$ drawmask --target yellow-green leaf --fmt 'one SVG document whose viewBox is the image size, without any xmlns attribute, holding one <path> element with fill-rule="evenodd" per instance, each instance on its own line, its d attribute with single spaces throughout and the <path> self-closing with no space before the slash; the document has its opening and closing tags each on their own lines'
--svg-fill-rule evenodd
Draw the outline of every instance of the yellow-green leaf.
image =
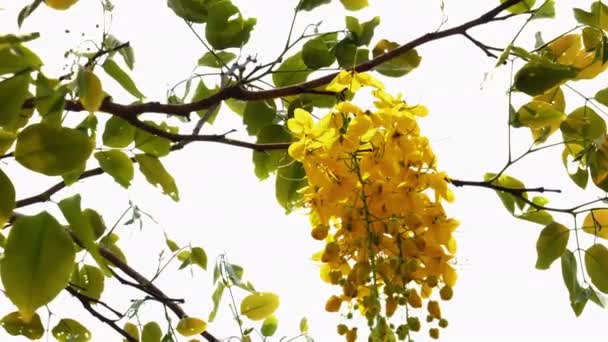
<svg viewBox="0 0 608 342">
<path fill-rule="evenodd" d="M 579 70 L 574 67 L 546 61 L 540 62 L 535 61 L 525 64 L 516 74 L 514 80 L 514 88 L 527 94 L 533 96 L 542 94 L 546 91 L 564 82 L 577 76 Z"/>
<path fill-rule="evenodd" d="M 538 257 L 536 263 L 536 269 L 548 269 L 553 262 L 563 254 L 566 248 L 569 237 L 570 230 L 561 224 L 556 222 L 552 222 L 545 227 L 541 232 L 536 245 L 537 253 Z"/>
<path fill-rule="evenodd" d="M 145 97 L 139 90 L 134 82 L 130 76 L 123 70 L 120 67 L 113 59 L 107 58 L 103 65 L 104 71 L 115 80 L 127 91 L 136 98 L 141 99 Z"/>
<path fill-rule="evenodd" d="M 207 327 L 207 323 L 199 318 L 191 317 L 183 317 L 179 322 L 176 329 L 181 335 L 187 337 L 196 335 L 200 334 L 205 331 Z"/>
<path fill-rule="evenodd" d="M 83 210 L 83 214 L 85 215 L 93 229 L 94 236 L 94 240 L 98 239 L 103 235 L 106 230 L 106 226 L 102 216 L 93 209 L 88 208 Z"/>
<path fill-rule="evenodd" d="M 58 205 L 67 221 L 70 225 L 70 228 L 78 239 L 80 243 L 91 255 L 107 276 L 110 276 L 111 274 L 107 266 L 106 260 L 100 255 L 98 246 L 95 242 L 95 233 L 91 224 L 87 216 L 84 215 L 81 209 L 81 198 L 79 194 L 61 200 Z"/>
<path fill-rule="evenodd" d="M 177 187 L 173 178 L 166 170 L 158 158 L 156 157 L 145 154 L 137 154 L 135 157 L 139 164 L 140 170 L 150 184 L 154 186 L 160 185 L 163 191 L 163 193 L 169 196 L 175 201 L 179 201 L 179 193 Z"/>
<path fill-rule="evenodd" d="M 356 11 L 364 8 L 368 6 L 368 0 L 340 0 L 343 5 L 347 10 Z"/>
<path fill-rule="evenodd" d="M 590 211 L 585 217 L 582 226 L 583 231 L 590 234 L 606 239 L 608 239 L 608 209 L 599 209 Z"/>
<path fill-rule="evenodd" d="M 306 317 L 303 317 L 300 321 L 299 326 L 299 330 L 301 333 L 305 333 L 309 331 L 308 321 Z"/>
<path fill-rule="evenodd" d="M 24 320 L 22 315 L 18 312 L 12 312 L 5 316 L 0 320 L 0 324 L 5 330 L 9 334 L 13 336 L 24 336 L 31 340 L 35 340 L 41 338 L 44 333 L 44 328 L 38 315 L 39 314 L 34 313 L 32 317 L 28 321 Z"/>
<path fill-rule="evenodd" d="M 31 80 L 29 73 L 24 73 L 9 78 L 0 82 L 0 102 L 3 106 L 0 106 L 0 126 L 4 126 L 13 122 L 16 120 L 22 110 L 22 106 L 28 95 L 28 87 Z"/>
<path fill-rule="evenodd" d="M 4 225 L 11 217 L 16 204 L 16 199 L 15 190 L 13 185 L 9 177 L 0 169 L 0 228 L 4 226 Z"/>
<path fill-rule="evenodd" d="M 144 342 L 160 342 L 162 337 L 162 332 L 160 327 L 157 322 L 152 321 L 147 323 L 143 326 L 142 331 L 141 341 Z"/>
<path fill-rule="evenodd" d="M 92 71 L 82 70 L 78 74 L 77 80 L 78 90 L 78 94 L 80 101 L 86 111 L 95 112 L 100 108 L 104 98 L 104 94 L 101 82 L 97 76 Z"/>
<path fill-rule="evenodd" d="M 597 287 L 597 289 L 604 293 L 608 293 L 608 249 L 604 246 L 600 244 L 595 244 L 586 250 L 585 257 L 585 264 L 587 271 L 587 273 L 591 279 L 592 283 Z"/>
<path fill-rule="evenodd" d="M 50 302 L 68 283 L 73 267 L 75 255 L 72 239 L 64 228 L 47 211 L 34 216 L 22 216 L 18 218 L 11 229 L 5 245 L 4 256 L 0 263 L 0 274 L 7 297 L 17 306 L 23 320 L 27 322 L 31 321 L 37 308 Z"/>
<path fill-rule="evenodd" d="M 526 12 L 531 10 L 536 2 L 536 0 L 523 0 L 518 3 L 507 8 L 506 10 L 511 13 L 521 13 Z M 501 3 L 503 3 L 507 0 L 500 0 Z"/>
<path fill-rule="evenodd" d="M 554 108 L 551 104 L 540 101 L 531 101 L 520 108 L 516 114 L 516 118 L 515 119 L 518 125 L 527 127 L 531 129 L 534 142 L 538 144 L 544 142 L 552 134 L 560 128 L 560 123 L 567 117 L 564 113 Z"/>
<path fill-rule="evenodd" d="M 404 53 L 382 64 L 375 68 L 380 74 L 391 77 L 400 77 L 407 74 L 419 66 L 422 59 L 415 49 L 410 49 Z M 372 51 L 372 54 L 374 58 L 380 55 L 388 52 L 399 47 L 399 44 L 382 38 L 375 46 Z"/>
<path fill-rule="evenodd" d="M 141 129 L 136 129 L 134 138 L 136 148 L 148 154 L 159 157 L 169 154 L 171 147 L 171 141 L 167 139 L 150 133 Z M 177 128 L 169 126 L 164 122 L 158 124 L 152 121 L 147 120 L 143 122 L 146 124 L 171 133 L 177 133 Z"/>
<path fill-rule="evenodd" d="M 60 342 L 86 342 L 91 339 L 91 335 L 90 331 L 79 322 L 75 320 L 67 318 L 62 318 L 58 323 L 52 330 L 53 336 Z"/>
<path fill-rule="evenodd" d="M 272 315 L 265 319 L 263 323 L 260 332 L 261 330 L 262 335 L 266 337 L 273 336 L 276 331 L 278 327 L 278 318 L 274 315 Z"/>
<path fill-rule="evenodd" d="M 139 341 L 140 337 L 139 331 L 136 325 L 130 322 L 128 322 L 124 324 L 123 329 L 128 334 L 137 341 Z M 123 342 L 130 342 L 126 339 L 123 339 Z"/>
<path fill-rule="evenodd" d="M 121 118 L 116 116 L 113 116 L 106 122 L 102 138 L 104 145 L 115 148 L 122 148 L 126 147 L 131 144 L 134 140 L 135 136 L 135 127 L 131 125 L 126 121 Z"/>
<path fill-rule="evenodd" d="M 70 171 L 80 166 L 89 158 L 93 147 L 87 136 L 78 130 L 74 129 L 51 125 L 46 123 L 32 124 L 19 133 L 15 149 L 15 159 L 24 166 L 30 170 L 52 176 L 61 175 Z"/>
<path fill-rule="evenodd" d="M 279 298 L 276 294 L 267 292 L 256 292 L 244 298 L 241 303 L 240 308 L 242 314 L 252 320 L 262 320 L 272 315 L 278 307 L 280 302 Z"/>
<path fill-rule="evenodd" d="M 200 267 L 205 270 L 207 269 L 207 256 L 203 248 L 199 247 L 193 247 L 190 254 L 190 258 L 192 262 Z"/>
<path fill-rule="evenodd" d="M 90 265 L 83 265 L 80 269 L 73 272 L 71 282 L 76 290 L 90 298 L 98 300 L 100 298 L 105 286 L 105 278 L 102 271 L 97 267 Z"/>
<path fill-rule="evenodd" d="M 134 170 L 132 161 L 125 153 L 119 150 L 111 150 L 94 153 L 94 156 L 98 161 L 103 171 L 107 173 L 114 178 L 115 181 L 125 188 L 128 188 L 134 176 Z"/>
</svg>

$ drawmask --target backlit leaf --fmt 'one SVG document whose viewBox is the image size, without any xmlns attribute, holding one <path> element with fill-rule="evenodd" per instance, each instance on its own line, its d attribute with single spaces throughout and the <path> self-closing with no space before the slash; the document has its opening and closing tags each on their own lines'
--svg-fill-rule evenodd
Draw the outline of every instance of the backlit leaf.
<svg viewBox="0 0 608 342">
<path fill-rule="evenodd" d="M 536 0 L 524 0 L 514 5 L 507 8 L 507 11 L 511 13 L 521 13 L 526 12 L 531 10 L 536 2 Z M 503 3 L 507 0 L 500 0 L 501 3 Z"/>
<path fill-rule="evenodd" d="M 271 150 L 267 151 L 253 151 L 253 161 L 255 168 L 255 173 L 259 180 L 264 180 L 265 179 L 280 166 L 285 164 L 288 158 L 286 150 Z M 259 144 L 288 142 L 292 141 L 292 137 L 284 127 L 280 125 L 269 125 L 262 128 L 257 135 L 257 143 Z"/>
<path fill-rule="evenodd" d="M 556 13 L 555 8 L 555 4 L 554 0 L 548 0 L 543 2 L 541 6 L 537 9 L 531 19 L 548 19 L 555 18 Z"/>
<path fill-rule="evenodd" d="M 275 186 L 276 188 L 275 193 L 277 200 L 282 207 L 289 213 L 296 205 L 301 196 L 298 190 L 307 184 L 305 172 L 302 164 L 296 161 L 288 161 L 286 166 L 278 168 Z"/>
<path fill-rule="evenodd" d="M 366 22 L 360 23 L 358 19 L 347 15 L 346 20 L 347 29 L 348 29 L 350 33 L 350 38 L 354 44 L 358 46 L 367 45 L 371 42 L 375 29 L 380 23 L 380 17 L 377 16 Z"/>
<path fill-rule="evenodd" d="M 574 15 L 576 20 L 581 24 L 599 28 L 604 29 L 608 29 L 608 8 L 605 4 L 600 1 L 596 1 L 592 3 L 590 12 L 585 11 L 579 8 L 574 8 Z"/>
<path fill-rule="evenodd" d="M 400 77 L 407 74 L 417 67 L 418 67 L 421 61 L 421 58 L 415 49 L 411 49 L 406 52 L 382 64 L 375 68 L 380 74 L 391 77 Z M 396 43 L 383 39 L 377 43 L 372 52 L 373 57 L 375 58 L 400 46 Z"/>
<path fill-rule="evenodd" d="M 30 170 L 51 176 L 60 175 L 70 171 L 82 165 L 89 157 L 93 147 L 88 138 L 78 130 L 43 123 L 35 124 L 29 126 L 19 133 L 15 149 L 15 159 L 21 164 Z"/>
<path fill-rule="evenodd" d="M 209 315 L 209 322 L 213 322 L 216 316 L 223 293 L 225 287 L 223 283 L 224 282 L 218 282 L 214 291 L 211 298 L 212 298 L 213 306 L 212 310 Z"/>
<path fill-rule="evenodd" d="M 298 10 L 303 10 L 310 11 L 315 8 L 321 6 L 325 4 L 329 4 L 332 0 L 301 0 L 299 4 Z"/>
<path fill-rule="evenodd" d="M 89 217 L 85 216 L 81 208 L 81 198 L 79 194 L 77 194 L 60 201 L 58 205 L 69 224 L 71 230 L 78 239 L 79 243 L 88 251 L 102 269 L 106 275 L 110 276 L 110 273 L 105 259 L 100 255 L 98 246 L 95 242 L 96 238 L 95 233 L 91 224 Z"/>
<path fill-rule="evenodd" d="M 208 269 L 207 268 L 207 256 L 203 248 L 199 247 L 193 247 L 191 250 L 190 256 L 190 260 L 195 264 L 202 268 L 204 270 Z"/>
<path fill-rule="evenodd" d="M 278 318 L 274 315 L 271 316 L 266 318 L 263 323 L 260 330 L 263 336 L 267 337 L 272 336 L 274 335 L 278 327 Z"/>
<path fill-rule="evenodd" d="M 552 134 L 560 128 L 560 123 L 567 117 L 564 113 L 556 109 L 549 103 L 538 101 L 531 101 L 520 108 L 516 114 L 516 121 L 521 126 L 527 127 L 531 129 L 534 142 L 538 144 L 544 142 Z"/>
<path fill-rule="evenodd" d="M 240 48 L 249 40 L 250 34 L 256 23 L 256 19 L 252 18 L 244 19 L 241 14 L 238 8 L 228 0 L 219 0 L 211 3 L 208 8 L 207 24 L 205 30 L 205 35 L 208 41 L 214 49 L 220 50 L 228 48 Z"/>
<path fill-rule="evenodd" d="M 364 8 L 368 6 L 368 0 L 340 0 L 340 1 L 347 10 L 356 11 Z"/>
<path fill-rule="evenodd" d="M 22 315 L 18 312 L 12 312 L 5 316 L 0 320 L 0 324 L 5 330 L 9 334 L 13 336 L 24 336 L 31 340 L 39 339 L 43 336 L 44 332 L 44 328 L 41 322 L 39 315 L 35 313 L 33 315 L 29 320 L 24 320 Z"/>
<path fill-rule="evenodd" d="M 98 300 L 103 292 L 105 285 L 105 278 L 102 271 L 98 268 L 94 266 L 90 265 L 83 265 L 78 271 L 73 273 L 71 282 L 76 290 L 90 298 L 96 299 Z"/>
<path fill-rule="evenodd" d="M 3 75 L 11 73 L 18 73 L 28 69 L 35 70 L 40 68 L 43 64 L 39 57 L 27 48 L 21 45 L 13 45 L 9 48 L 4 48 L 0 49 L 0 75 Z"/>
<path fill-rule="evenodd" d="M 192 336 L 200 334 L 205 331 L 207 327 L 207 323 L 200 319 L 193 317 L 183 317 L 178 323 L 176 328 L 177 332 L 186 337 Z"/>
<path fill-rule="evenodd" d="M 591 211 L 585 216 L 582 227 L 581 227 L 584 232 L 606 239 L 608 239 L 608 209 L 597 209 Z"/>
<path fill-rule="evenodd" d="M 253 321 L 262 320 L 272 315 L 279 306 L 279 298 L 276 294 L 267 292 L 256 292 L 244 298 L 241 303 L 240 308 L 241 313 Z"/>
<path fill-rule="evenodd" d="M 198 84 L 194 94 L 192 98 L 192 103 L 206 98 L 216 93 L 220 90 L 219 87 L 213 89 L 209 89 L 205 84 L 201 78 Z M 219 112 L 221 107 L 221 103 L 213 106 L 202 110 L 196 111 L 200 118 L 204 118 L 207 114 L 207 123 L 212 124 L 214 123 L 216 117 Z M 211 113 L 206 113 L 211 109 Z"/>
<path fill-rule="evenodd" d="M 514 80 L 514 88 L 527 94 L 532 96 L 539 95 L 552 88 L 563 83 L 568 80 L 577 76 L 579 70 L 574 67 L 546 61 L 540 62 L 534 61 L 526 63 L 516 74 Z"/>
<path fill-rule="evenodd" d="M 159 185 L 162 189 L 164 194 L 168 195 L 170 197 L 175 201 L 179 201 L 179 195 L 177 187 L 173 178 L 166 170 L 158 158 L 156 157 L 145 154 L 137 154 L 135 157 L 139 164 L 140 170 L 150 184 L 154 186 Z"/>
<path fill-rule="evenodd" d="M 552 222 L 542 230 L 536 244 L 537 254 L 536 269 L 548 269 L 553 262 L 563 254 L 566 249 L 567 243 L 569 238 L 570 230 L 566 227 L 556 222 Z"/>
<path fill-rule="evenodd" d="M 90 112 L 96 112 L 100 107 L 104 98 L 104 94 L 101 82 L 97 76 L 92 71 L 82 70 L 78 73 L 77 82 L 78 87 L 77 92 L 84 109 Z"/>
<path fill-rule="evenodd" d="M 165 138 L 153 134 L 138 128 L 135 132 L 135 144 L 136 148 L 148 154 L 159 157 L 169 154 L 171 147 L 171 141 Z M 165 122 L 159 124 L 152 121 L 147 120 L 143 122 L 150 126 L 152 126 L 164 131 L 172 133 L 176 133 L 178 128 L 167 125 Z"/>
<path fill-rule="evenodd" d="M 276 109 L 273 102 L 265 101 L 248 101 L 243 116 L 243 122 L 247 127 L 247 131 L 249 135 L 257 135 L 261 129 L 273 123 L 277 119 Z"/>
<path fill-rule="evenodd" d="M 67 318 L 62 318 L 52 330 L 53 336 L 60 342 L 86 342 L 91 339 L 91 335 L 90 331 L 79 322 L 75 320 Z"/>
<path fill-rule="evenodd" d="M 134 324 L 130 322 L 128 322 L 124 324 L 123 329 L 128 334 L 137 341 L 139 341 L 140 337 L 139 331 L 137 326 Z M 129 342 L 128 340 L 124 339 L 123 338 L 123 342 Z"/>
<path fill-rule="evenodd" d="M 273 82 L 276 87 L 282 87 L 303 82 L 307 79 L 308 76 L 311 72 L 306 65 L 303 60 L 302 56 L 302 52 L 299 52 L 284 60 L 277 70 L 273 73 L 272 78 Z"/>
<path fill-rule="evenodd" d="M 599 290 L 604 293 L 608 293 L 608 249 L 604 246 L 600 244 L 595 244 L 585 251 L 585 266 L 592 283 Z"/>
<path fill-rule="evenodd" d="M 162 332 L 160 327 L 157 322 L 152 321 L 147 323 L 143 326 L 142 331 L 141 342 L 160 342 L 162 337 Z"/>
<path fill-rule="evenodd" d="M 0 103 L 3 103 L 0 107 L 0 126 L 5 126 L 10 123 L 14 122 L 21 112 L 23 104 L 28 96 L 28 87 L 31 80 L 29 73 L 22 73 L 24 74 L 16 75 L 4 80 L 0 81 Z"/>
<path fill-rule="evenodd" d="M 131 125 L 126 121 L 121 118 L 116 116 L 112 116 L 111 118 L 107 120 L 105 126 L 102 138 L 104 145 L 115 148 L 122 148 L 126 147 L 131 144 L 134 140 L 135 136 L 135 127 Z"/>
<path fill-rule="evenodd" d="M 216 51 L 214 52 L 206 52 L 198 61 L 198 66 L 205 66 L 214 68 L 218 68 L 225 67 L 226 65 L 237 57 L 234 53 L 229 52 L 225 51 Z"/>
<path fill-rule="evenodd" d="M 0 227 L 4 227 L 4 224 L 9 220 L 13 213 L 14 208 L 15 210 L 16 200 L 15 189 L 9 177 L 0 169 Z"/>
<path fill-rule="evenodd" d="M 519 209 L 523 209 L 526 204 L 522 199 L 507 192 L 497 190 L 496 192 L 506 209 L 512 214 L 515 212 L 515 205 L 516 203 Z M 502 174 L 499 178 L 493 181 L 493 184 L 499 185 L 511 189 L 520 189 L 525 188 L 525 185 L 519 180 L 511 176 Z M 486 173 L 483 180 L 488 181 L 495 178 L 496 174 L 492 173 Z M 527 199 L 527 193 L 522 193 L 523 197 Z"/>
<path fill-rule="evenodd" d="M 106 226 L 102 216 L 93 209 L 88 208 L 83 210 L 83 213 L 89 222 L 92 227 L 93 231 L 94 240 L 96 240 L 102 236 L 106 230 Z"/>
<path fill-rule="evenodd" d="M 570 303 L 572 308 L 574 312 L 577 316 L 581 313 L 587 301 L 582 301 L 578 299 L 578 295 L 583 289 L 578 280 L 577 273 L 577 262 L 575 257 L 573 253 L 569 250 L 565 250 L 561 257 L 561 263 L 562 277 L 566 286 L 568 290 Z"/>
<path fill-rule="evenodd" d="M 4 256 L 0 263 L 0 274 L 6 295 L 18 308 L 22 319 L 26 322 L 32 322 L 36 309 L 50 302 L 67 286 L 73 267 L 75 255 L 72 239 L 64 228 L 46 211 L 34 216 L 20 216 L 15 222 L 5 243 Z"/>
<path fill-rule="evenodd" d="M 103 65 L 104 71 L 111 77 L 120 84 L 120 86 L 136 98 L 141 99 L 145 97 L 139 90 L 134 82 L 130 76 L 112 59 L 106 59 Z"/>
<path fill-rule="evenodd" d="M 167 3 L 168 7 L 174 11 L 176 15 L 188 21 L 198 23 L 202 23 L 206 22 L 208 14 L 208 5 L 209 1 L 205 0 L 168 0 Z"/>
<path fill-rule="evenodd" d="M 134 175 L 134 170 L 132 161 L 125 153 L 119 150 L 111 150 L 107 151 L 103 151 L 95 153 L 94 156 L 98 161 L 103 171 L 107 173 L 114 178 L 115 181 L 125 188 L 129 187 Z"/>
</svg>

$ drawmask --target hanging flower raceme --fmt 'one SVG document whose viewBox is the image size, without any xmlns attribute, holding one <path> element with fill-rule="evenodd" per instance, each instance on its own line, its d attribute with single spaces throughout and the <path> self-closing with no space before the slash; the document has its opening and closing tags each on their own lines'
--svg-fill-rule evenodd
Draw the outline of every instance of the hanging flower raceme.
<svg viewBox="0 0 608 342">
<path fill-rule="evenodd" d="M 300 109 L 295 110 L 294 117 L 288 121 L 288 127 L 298 140 L 289 147 L 289 155 L 303 164 L 309 184 L 301 190 L 303 197 L 302 207 L 308 208 L 313 238 L 326 242 L 324 249 L 315 255 L 315 259 L 321 262 L 321 279 L 342 288 L 340 292 L 328 298 L 325 309 L 331 312 L 344 312 L 349 319 L 356 311 L 368 319 L 373 341 L 394 340 L 395 333 L 399 339 L 409 338 L 411 332 L 420 330 L 421 326 L 419 316 L 426 307 L 426 318 L 430 325 L 429 334 L 435 338 L 440 334 L 437 327 L 446 328 L 447 322 L 442 316 L 437 296 L 443 300 L 450 300 L 457 276 L 450 262 L 456 250 L 456 243 L 452 234 L 458 225 L 457 221 L 447 216 L 442 205 L 443 200 L 452 201 L 453 195 L 449 188 L 446 174 L 436 170 L 436 158 L 426 137 L 420 135 L 417 118 L 428 114 L 424 106 L 410 106 L 399 97 L 395 97 L 386 92 L 380 82 L 369 75 L 343 71 L 327 86 L 330 91 L 340 92 L 347 89 L 354 93 L 361 87 L 372 87 L 375 110 L 365 110 L 348 101 L 340 102 L 327 114 L 315 122 L 310 113 Z M 357 329 L 340 324 L 337 331 L 349 341 L 356 340 Z"/>
</svg>

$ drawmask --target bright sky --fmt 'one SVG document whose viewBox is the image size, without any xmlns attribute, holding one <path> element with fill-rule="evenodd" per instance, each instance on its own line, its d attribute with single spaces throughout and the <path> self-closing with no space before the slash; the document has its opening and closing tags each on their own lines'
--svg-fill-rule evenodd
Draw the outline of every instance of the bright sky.
<svg viewBox="0 0 608 342">
<path fill-rule="evenodd" d="M 254 176 L 250 150 L 201 142 L 162 160 L 178 182 L 181 200 L 177 205 L 138 175 L 132 187 L 126 192 L 105 175 L 85 181 L 52 197 L 56 201 L 80 191 L 85 207 L 97 208 L 110 226 L 128 206 L 129 199 L 151 214 L 159 224 L 146 220 L 142 231 L 132 226 L 120 227 L 121 245 L 133 267 L 150 276 L 158 266 L 158 251 L 164 247 L 163 231 L 180 244 L 205 247 L 211 264 L 218 255 L 225 252 L 229 260 L 245 267 L 245 278 L 253 282 L 258 290 L 277 292 L 281 297 L 278 336 L 297 336 L 300 317 L 308 317 L 311 335 L 318 341 L 339 341 L 335 331 L 338 315 L 323 312 L 325 300 L 334 290 L 318 278 L 318 269 L 309 257 L 323 246 L 310 238 L 307 216 L 297 213 L 287 217 L 274 199 L 273 181 L 261 183 Z M 456 190 L 456 202 L 448 207 L 449 214 L 459 219 L 457 268 L 460 276 L 454 299 L 441 307 L 451 326 L 442 331 L 442 341 L 475 341 L 550 340 L 554 342 L 578 340 L 590 342 L 604 341 L 606 313 L 590 302 L 579 319 L 571 312 L 558 261 L 549 271 L 535 271 L 535 244 L 541 227 L 511 218 L 492 191 L 473 188 Z M 455 178 L 479 181 L 485 172 L 500 170 L 507 158 L 507 108 L 508 68 L 493 69 L 494 62 L 464 38 L 454 37 L 429 44 L 418 49 L 423 58 L 421 68 L 399 80 L 384 79 L 391 92 L 402 92 L 409 103 L 425 103 L 432 113 L 420 123 L 439 158 L 439 167 Z M 133 75 L 140 89 L 151 100 L 164 100 L 166 89 L 189 75 L 204 49 L 189 30 L 166 6 L 164 1 L 117 1 L 110 31 L 121 40 L 131 42 L 137 58 Z M 62 74 L 63 52 L 87 39 L 99 40 L 103 19 L 98 1 L 83 0 L 64 14 L 43 7 L 27 20 L 21 32 L 39 31 L 43 37 L 28 45 L 48 62 L 44 71 L 56 76 Z M 349 14 L 365 20 L 377 14 L 383 18 L 374 39 L 387 38 L 402 43 L 424 33 L 436 30 L 441 22 L 440 1 L 391 1 L 382 1 L 365 11 Z M 236 1 L 245 16 L 259 18 L 251 42 L 244 52 L 266 62 L 275 56 L 282 46 L 296 1 Z M 584 193 L 571 185 L 560 162 L 561 148 L 532 156 L 509 172 L 529 185 L 564 189 L 562 197 L 550 196 L 555 206 L 567 206 L 596 197 L 592 190 Z M 184 307 L 189 314 L 206 318 L 211 308 L 212 273 L 177 271 L 178 264 L 172 264 L 156 283 L 170 296 L 188 300 Z M 574 4 L 587 9 L 592 1 L 560 0 L 557 21 L 537 21 L 525 30 L 518 44 L 529 48 L 538 29 L 547 40 L 575 25 L 570 9 Z M 94 333 L 93 341 L 120 340 L 112 330 L 95 321 L 65 292 L 49 306 L 54 315 L 81 319 Z M 458 1 L 446 1 L 447 27 L 467 21 L 497 5 L 498 1 L 468 0 L 465 5 Z M 36 193 L 58 180 L 35 176 L 9 160 L 2 168 L 17 179 L 18 199 Z M 308 24 L 323 21 L 322 30 L 343 29 L 344 10 L 337 3 L 298 17 L 295 33 Z M 516 20 L 484 26 L 469 32 L 489 45 L 506 46 L 524 20 Z M 0 33 L 16 33 L 16 14 L 25 1 L 2 1 L 0 5 Z M 225 300 L 216 320 L 208 329 L 217 336 L 227 337 L 238 333 Z M 140 294 L 107 283 L 103 299 L 123 309 Z M 217 123 L 205 133 L 221 133 L 233 128 L 240 128 L 234 137 L 246 137 L 239 118 L 228 110 L 223 110 Z M 149 301 L 141 312 L 141 322 L 162 317 L 158 305 Z M 104 85 L 119 103 L 133 101 L 110 80 L 104 80 Z M 529 132 L 514 131 L 515 154 L 530 144 Z M 53 203 L 27 208 L 32 212 L 47 210 L 59 213 Z M 0 312 L 13 311 L 8 299 L 0 296 Z M 566 93 L 571 103 L 582 102 L 571 93 Z M 429 340 L 424 329 L 415 341 Z M 562 218 L 567 226 L 573 223 L 567 218 Z M 0 341 L 8 337 L 0 330 Z M 44 323 L 47 314 L 40 311 Z"/>
</svg>

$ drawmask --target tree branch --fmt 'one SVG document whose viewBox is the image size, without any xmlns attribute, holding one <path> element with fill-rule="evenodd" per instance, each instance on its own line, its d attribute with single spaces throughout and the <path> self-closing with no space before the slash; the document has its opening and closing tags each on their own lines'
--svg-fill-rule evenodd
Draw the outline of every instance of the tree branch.
<svg viewBox="0 0 608 342">
<path fill-rule="evenodd" d="M 106 324 L 116 331 L 126 339 L 130 342 L 138 342 L 138 340 L 134 338 L 124 330 L 117 325 L 114 321 L 109 319 L 103 315 L 93 308 L 88 298 L 82 295 L 72 287 L 68 286 L 69 287 L 64 288 L 77 299 L 78 299 L 83 307 L 93 316 L 102 322 Z"/>
<path fill-rule="evenodd" d="M 561 189 L 547 189 L 543 187 L 529 188 L 512 188 L 506 187 L 486 181 L 470 181 L 454 179 L 447 179 L 450 183 L 457 187 L 469 186 L 489 188 L 498 191 L 502 191 L 517 196 L 521 195 L 527 192 L 537 192 L 542 193 L 546 192 L 561 193 Z"/>
<path fill-rule="evenodd" d="M 100 246 L 99 251 L 101 255 L 134 280 L 141 286 L 143 291 L 149 294 L 169 308 L 177 317 L 181 319 L 188 316 L 185 312 L 175 300 L 169 297 L 161 290 L 152 283 L 146 278 L 119 258 L 106 248 Z M 205 330 L 201 335 L 209 342 L 219 342 L 221 341 Z"/>
</svg>

